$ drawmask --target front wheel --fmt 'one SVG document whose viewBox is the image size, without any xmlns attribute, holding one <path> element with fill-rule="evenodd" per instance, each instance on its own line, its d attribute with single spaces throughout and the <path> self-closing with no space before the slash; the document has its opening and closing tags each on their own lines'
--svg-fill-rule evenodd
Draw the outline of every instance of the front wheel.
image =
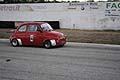
<svg viewBox="0 0 120 80">
<path fill-rule="evenodd" d="M 49 41 L 45 41 L 44 46 L 44 47 L 48 49 L 52 47 L 51 44 L 51 42 Z"/>
<path fill-rule="evenodd" d="M 11 44 L 14 48 L 15 47 L 19 45 L 17 39 L 13 39 L 11 42 Z"/>
</svg>

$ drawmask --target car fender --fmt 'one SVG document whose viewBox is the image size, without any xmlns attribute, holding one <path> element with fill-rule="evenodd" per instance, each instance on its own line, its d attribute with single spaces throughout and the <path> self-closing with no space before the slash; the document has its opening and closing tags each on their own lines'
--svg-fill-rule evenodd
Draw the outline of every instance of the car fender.
<svg viewBox="0 0 120 80">
<path fill-rule="evenodd" d="M 17 39 L 17 40 L 20 46 L 21 44 L 22 46 L 22 40 L 21 39 Z"/>
<path fill-rule="evenodd" d="M 56 42 L 53 38 L 52 40 L 50 40 L 52 46 L 56 46 Z"/>
<path fill-rule="evenodd" d="M 44 43 L 44 42 L 49 41 L 51 42 L 51 46 L 56 46 L 56 44 L 57 44 L 55 39 L 46 39 L 48 40 L 44 40 L 43 45 Z"/>
</svg>

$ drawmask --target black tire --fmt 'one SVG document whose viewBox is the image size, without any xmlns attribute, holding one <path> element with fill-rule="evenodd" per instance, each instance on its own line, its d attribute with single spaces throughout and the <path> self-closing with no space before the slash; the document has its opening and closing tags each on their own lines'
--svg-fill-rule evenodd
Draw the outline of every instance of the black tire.
<svg viewBox="0 0 120 80">
<path fill-rule="evenodd" d="M 65 46 L 63 45 L 65 44 L 61 45 L 59 46 L 61 47 Z"/>
<path fill-rule="evenodd" d="M 49 49 L 52 47 L 51 44 L 51 42 L 49 41 L 45 41 L 44 44 L 44 48 Z"/>
<path fill-rule="evenodd" d="M 11 44 L 13 47 L 17 47 L 19 45 L 17 39 L 13 39 L 11 42 Z"/>
</svg>

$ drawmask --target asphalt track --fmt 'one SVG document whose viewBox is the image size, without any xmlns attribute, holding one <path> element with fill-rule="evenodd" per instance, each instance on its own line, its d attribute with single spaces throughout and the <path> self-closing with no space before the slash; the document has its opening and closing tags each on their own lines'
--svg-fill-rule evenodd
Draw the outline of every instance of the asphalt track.
<svg viewBox="0 0 120 80">
<path fill-rule="evenodd" d="M 12 47 L 7 39 L 0 39 L 0 80 L 120 80 L 120 45 L 108 45 L 100 44 L 80 43 L 73 43 L 69 42 L 63 47 L 48 49 L 46 49 L 38 47 Z"/>
</svg>

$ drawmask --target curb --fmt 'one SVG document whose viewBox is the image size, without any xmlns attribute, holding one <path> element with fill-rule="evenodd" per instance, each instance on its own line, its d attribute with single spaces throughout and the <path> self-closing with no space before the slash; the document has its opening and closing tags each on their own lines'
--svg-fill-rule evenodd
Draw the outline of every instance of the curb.
<svg viewBox="0 0 120 80">
<path fill-rule="evenodd" d="M 120 45 L 116 45 L 112 44 L 114 45 L 108 44 L 103 44 L 91 43 L 83 43 L 71 42 L 67 42 L 67 45 L 72 46 L 85 47 L 93 47 L 100 48 L 98 47 L 105 48 L 120 48 Z"/>
<path fill-rule="evenodd" d="M 120 47 L 120 45 L 118 45 L 112 44 L 114 45 L 110 44 L 103 44 L 91 43 L 83 43 L 71 42 L 66 42 L 70 44 L 74 44 L 85 45 L 89 45 L 102 46 L 109 46 Z"/>
<path fill-rule="evenodd" d="M 0 39 L 0 41 L 4 42 L 9 41 L 9 39 Z"/>
</svg>

